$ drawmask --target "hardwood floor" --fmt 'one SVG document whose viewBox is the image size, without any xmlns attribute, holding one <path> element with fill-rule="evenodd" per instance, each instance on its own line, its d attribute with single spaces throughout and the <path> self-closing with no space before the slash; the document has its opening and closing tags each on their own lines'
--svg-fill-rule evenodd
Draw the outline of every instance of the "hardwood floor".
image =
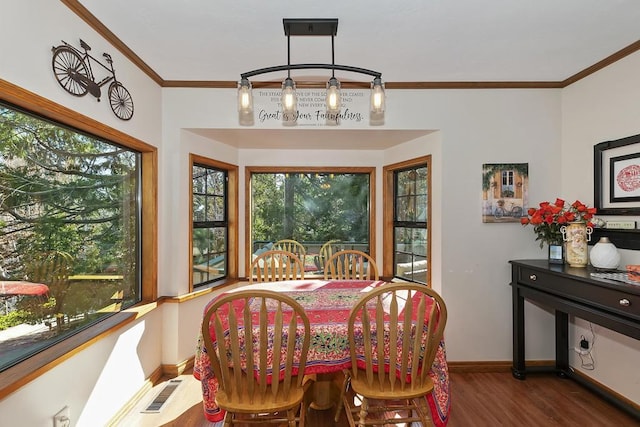
<svg viewBox="0 0 640 427">
<path fill-rule="evenodd" d="M 448 427 L 539 426 L 614 426 L 627 427 L 640 426 L 640 410 L 636 418 L 618 409 L 573 381 L 546 374 L 529 375 L 525 381 L 515 380 L 509 372 L 499 373 L 451 373 L 451 408 Z M 185 387 L 168 401 L 160 414 L 141 414 L 135 409 L 118 425 L 142 427 L 211 427 L 217 424 L 207 422 L 204 417 L 199 395 L 199 383 L 189 375 L 183 375 Z M 307 427 L 338 427 L 349 426 L 344 413 L 339 423 L 333 422 L 333 409 L 325 411 L 310 410 L 307 422 Z M 150 395 L 150 400 L 157 392 Z"/>
<path fill-rule="evenodd" d="M 567 379 L 562 379 L 552 374 L 528 375 L 525 381 L 516 380 L 508 373 L 466 373 L 462 374 L 451 374 L 451 384 L 452 404 L 449 427 L 476 426 L 635 426 L 640 426 L 640 417 L 636 419 L 607 402 L 575 382 Z"/>
</svg>

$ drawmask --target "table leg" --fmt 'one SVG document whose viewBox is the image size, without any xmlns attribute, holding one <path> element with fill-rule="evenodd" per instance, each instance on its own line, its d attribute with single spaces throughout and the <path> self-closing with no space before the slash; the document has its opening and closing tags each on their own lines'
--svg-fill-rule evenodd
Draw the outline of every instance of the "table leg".
<svg viewBox="0 0 640 427">
<path fill-rule="evenodd" d="M 512 324 L 513 330 L 512 334 L 513 346 L 513 358 L 512 375 L 516 378 L 522 380 L 526 379 L 525 366 L 525 359 L 524 314 L 524 298 L 520 295 L 518 286 L 515 281 L 512 284 Z"/>
<path fill-rule="evenodd" d="M 557 310 L 555 312 L 555 331 L 556 341 L 555 345 L 556 359 L 556 369 L 559 376 L 566 377 L 569 367 L 569 361 L 568 363 L 569 355 L 568 330 L 568 314 Z"/>
<path fill-rule="evenodd" d="M 313 400 L 309 407 L 316 410 L 323 410 L 330 409 L 335 403 L 332 399 L 331 392 L 331 388 L 334 377 L 333 373 L 318 374 L 315 382 L 313 385 Z"/>
</svg>

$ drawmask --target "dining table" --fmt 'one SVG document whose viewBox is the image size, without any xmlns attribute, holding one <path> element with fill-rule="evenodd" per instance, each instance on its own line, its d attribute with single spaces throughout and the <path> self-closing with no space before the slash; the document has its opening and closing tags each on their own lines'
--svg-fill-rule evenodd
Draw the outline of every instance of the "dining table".
<svg viewBox="0 0 640 427">
<path fill-rule="evenodd" d="M 216 295 L 206 306 L 204 312 L 218 297 L 242 290 L 265 289 L 281 292 L 295 299 L 304 309 L 309 318 L 311 341 L 304 373 L 306 375 L 317 374 L 318 378 L 327 378 L 352 367 L 347 329 L 348 318 L 351 309 L 363 294 L 376 287 L 384 285 L 385 281 L 373 280 L 337 280 L 303 279 L 285 281 L 256 283 L 237 287 Z M 434 424 L 439 427 L 447 426 L 450 404 L 449 377 L 444 339 L 438 345 L 436 357 L 429 373 L 434 382 L 434 389 L 427 397 Z M 193 376 L 201 382 L 204 414 L 207 420 L 214 423 L 222 421 L 226 413 L 216 405 L 215 395 L 219 385 L 213 373 L 200 331 L 197 340 L 195 354 Z M 323 403 L 317 404 L 317 409 L 329 408 L 333 405 Z M 330 395 L 326 391 L 321 398 L 325 399 Z M 320 386 L 327 386 L 331 382 L 325 381 Z"/>
</svg>

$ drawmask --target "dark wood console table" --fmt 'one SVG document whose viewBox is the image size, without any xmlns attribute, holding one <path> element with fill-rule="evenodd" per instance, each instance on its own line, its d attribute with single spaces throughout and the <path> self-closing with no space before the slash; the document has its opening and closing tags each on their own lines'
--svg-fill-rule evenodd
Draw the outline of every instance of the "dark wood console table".
<svg viewBox="0 0 640 427">
<path fill-rule="evenodd" d="M 639 419 L 640 412 L 637 408 L 617 398 L 574 373 L 569 366 L 569 350 L 568 321 L 570 315 L 592 322 L 636 339 L 640 339 L 640 284 L 634 285 L 611 280 L 592 278 L 591 273 L 595 271 L 590 267 L 576 268 L 558 264 L 551 264 L 546 260 L 512 260 L 512 267 L 513 341 L 513 362 L 512 373 L 515 378 L 523 380 L 528 372 L 554 371 L 560 375 L 574 379 L 612 403 Z M 525 299 L 540 303 L 555 310 L 555 367 L 525 367 L 525 330 L 524 303 Z"/>
</svg>

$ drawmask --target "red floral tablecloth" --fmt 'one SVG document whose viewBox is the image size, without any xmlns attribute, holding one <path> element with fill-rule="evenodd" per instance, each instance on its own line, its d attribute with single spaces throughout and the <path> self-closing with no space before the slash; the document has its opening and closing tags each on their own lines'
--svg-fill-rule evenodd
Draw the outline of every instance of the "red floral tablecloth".
<svg viewBox="0 0 640 427">
<path fill-rule="evenodd" d="M 350 310 L 366 291 L 385 283 L 381 281 L 361 280 L 297 280 L 268 283 L 260 283 L 239 287 L 234 291 L 250 289 L 268 289 L 282 292 L 290 296 L 303 306 L 309 318 L 311 326 L 311 342 L 305 372 L 306 374 L 339 372 L 343 369 L 351 367 L 350 351 L 347 335 L 347 321 Z M 449 386 L 449 379 L 444 340 L 440 345 L 430 373 L 434 383 L 434 390 L 428 399 L 435 425 L 441 427 L 447 424 L 450 405 Z M 218 385 L 210 366 L 210 362 L 205 350 L 201 335 L 197 339 L 194 369 L 194 377 L 201 381 L 205 416 L 211 422 L 221 421 L 224 417 L 224 412 L 218 408 L 215 402 L 215 395 Z"/>
</svg>

